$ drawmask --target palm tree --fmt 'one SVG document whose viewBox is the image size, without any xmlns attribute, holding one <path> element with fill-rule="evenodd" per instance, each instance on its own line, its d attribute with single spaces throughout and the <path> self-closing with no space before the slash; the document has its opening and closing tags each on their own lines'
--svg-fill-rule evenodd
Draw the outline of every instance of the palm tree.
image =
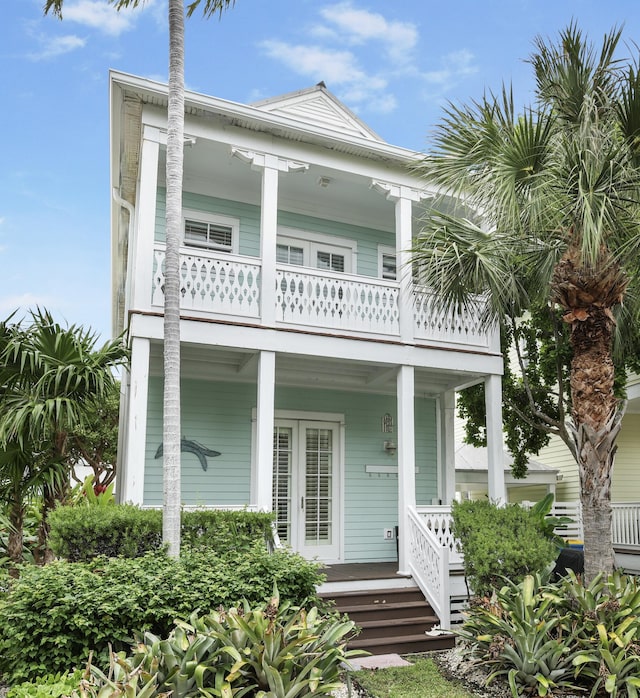
<svg viewBox="0 0 640 698">
<path fill-rule="evenodd" d="M 168 547 L 169 554 L 178 557 L 180 550 L 180 513 L 181 507 L 180 484 L 181 457 L 180 451 L 180 320 L 179 253 L 181 229 L 184 131 L 184 27 L 185 5 L 183 0 L 168 0 L 169 51 L 168 116 L 166 172 L 166 240 L 164 308 L 163 466 L 163 540 Z M 186 14 L 190 17 L 201 5 L 204 17 L 208 17 L 216 13 L 222 15 L 224 10 L 235 4 L 235 0 L 194 0 L 186 5 Z M 51 11 L 61 19 L 64 0 L 45 0 L 44 13 Z M 108 0 L 118 10 L 143 4 L 145 0 Z"/>
<path fill-rule="evenodd" d="M 433 289 L 441 306 L 449 311 L 478 309 L 478 295 L 484 298 L 484 320 L 489 323 L 523 315 L 533 305 L 543 303 L 559 309 L 570 330 L 572 354 L 570 373 L 571 401 L 564 439 L 579 467 L 584 530 L 586 577 L 612 570 L 610 482 L 617 436 L 626 405 L 614 395 L 613 351 L 629 351 L 629 329 L 638 316 L 640 193 L 640 78 L 637 59 L 620 61 L 615 54 L 622 34 L 617 28 L 606 34 L 598 51 L 574 23 L 560 33 L 557 45 L 538 37 L 530 61 L 536 76 L 536 105 L 517 114 L 509 88 L 464 107 L 449 106 L 435 133 L 433 154 L 425 157 L 419 168 L 426 181 L 442 191 L 439 209 L 428 210 L 413 254 L 422 281 Z"/>
<path fill-rule="evenodd" d="M 69 479 L 68 453 L 70 436 L 94 412 L 95 400 L 108 399 L 116 379 L 112 371 L 127 361 L 128 352 L 121 338 L 105 343 L 101 348 L 96 348 L 97 338 L 92 332 L 75 325 L 64 327 L 54 321 L 48 311 L 38 310 L 31 312 L 31 325 L 1 323 L 0 344 L 0 447 L 2 454 L 3 473 L 1 477 L 12 491 L 17 507 L 17 493 L 20 489 L 25 493 L 39 487 L 43 497 L 42 521 L 39 534 L 39 547 L 43 560 L 47 559 L 47 513 L 64 497 Z"/>
</svg>

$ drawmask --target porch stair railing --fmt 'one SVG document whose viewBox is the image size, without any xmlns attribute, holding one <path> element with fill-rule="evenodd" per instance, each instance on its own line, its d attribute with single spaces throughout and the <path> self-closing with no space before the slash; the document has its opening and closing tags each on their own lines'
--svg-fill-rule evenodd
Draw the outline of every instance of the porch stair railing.
<svg viewBox="0 0 640 698">
<path fill-rule="evenodd" d="M 440 619 L 440 627 L 446 631 L 451 628 L 449 577 L 449 548 L 441 543 L 414 506 L 409 508 L 409 528 L 410 544 L 409 567 L 415 581 Z"/>
</svg>

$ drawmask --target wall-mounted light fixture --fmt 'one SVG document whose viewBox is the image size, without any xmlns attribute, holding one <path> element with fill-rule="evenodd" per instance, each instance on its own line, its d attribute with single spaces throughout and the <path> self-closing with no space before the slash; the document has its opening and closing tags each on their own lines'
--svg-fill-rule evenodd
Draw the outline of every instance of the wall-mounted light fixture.
<svg viewBox="0 0 640 698">
<path fill-rule="evenodd" d="M 394 423 L 392 415 L 387 413 L 381 418 L 381 431 L 384 433 L 393 433 L 394 429 Z"/>
<path fill-rule="evenodd" d="M 383 446 L 386 453 L 392 456 L 396 453 L 397 447 L 394 441 L 384 441 L 384 442 Z"/>
</svg>

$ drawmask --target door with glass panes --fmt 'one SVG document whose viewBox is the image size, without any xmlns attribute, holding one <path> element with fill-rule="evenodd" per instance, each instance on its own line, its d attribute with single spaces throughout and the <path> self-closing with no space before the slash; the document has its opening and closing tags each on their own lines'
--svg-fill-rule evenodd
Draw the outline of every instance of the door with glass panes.
<svg viewBox="0 0 640 698">
<path fill-rule="evenodd" d="M 307 558 L 317 557 L 325 561 L 335 561 L 339 559 L 339 514 L 338 487 L 340 474 L 339 449 L 339 427 L 338 423 L 294 420 L 276 420 L 274 430 L 273 510 L 277 517 L 277 528 L 280 539 Z"/>
</svg>

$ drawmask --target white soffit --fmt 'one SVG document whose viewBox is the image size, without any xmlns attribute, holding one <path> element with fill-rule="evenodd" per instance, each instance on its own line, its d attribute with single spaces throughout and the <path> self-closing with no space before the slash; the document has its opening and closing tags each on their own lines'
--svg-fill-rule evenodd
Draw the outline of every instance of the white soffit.
<svg viewBox="0 0 640 698">
<path fill-rule="evenodd" d="M 300 122 L 308 126 L 311 125 L 341 134 L 355 136 L 377 142 L 384 143 L 382 139 L 335 97 L 320 83 L 314 87 L 253 103 L 252 107 Z"/>
</svg>

